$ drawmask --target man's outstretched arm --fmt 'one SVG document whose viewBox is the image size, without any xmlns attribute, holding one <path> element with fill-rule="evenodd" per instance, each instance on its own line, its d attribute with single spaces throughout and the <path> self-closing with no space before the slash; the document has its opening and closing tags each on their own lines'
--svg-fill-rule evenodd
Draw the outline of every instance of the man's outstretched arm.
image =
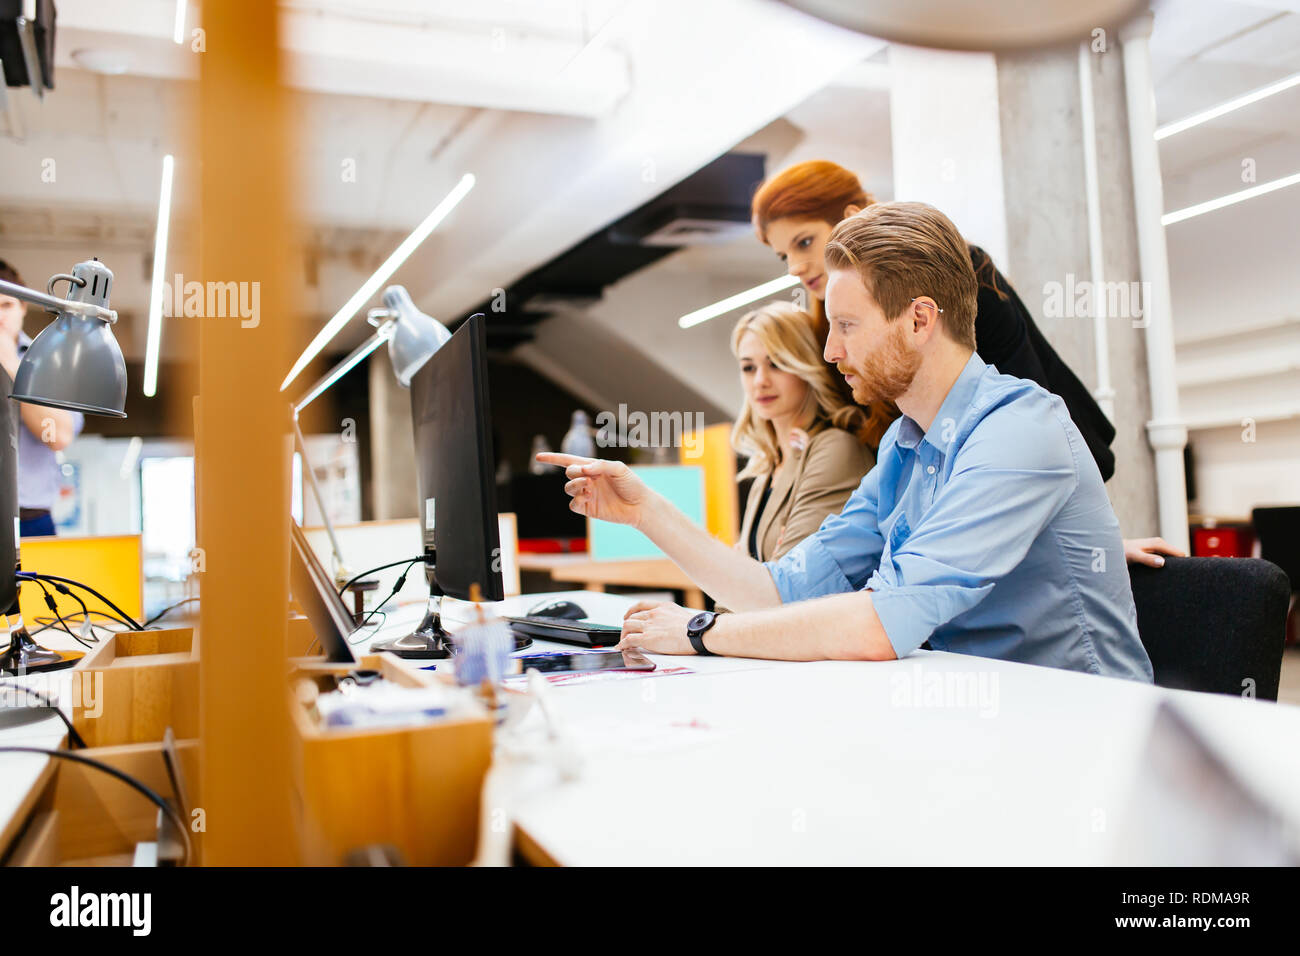
<svg viewBox="0 0 1300 956">
<path fill-rule="evenodd" d="M 722 604 L 737 611 L 776 607 L 782 600 L 771 575 L 762 564 L 722 543 L 693 522 L 662 496 L 650 490 L 625 463 L 554 453 L 539 453 L 537 460 L 565 467 L 568 480 L 564 490 L 571 496 L 570 509 L 585 516 L 632 526 L 647 536 L 695 583 Z"/>
</svg>

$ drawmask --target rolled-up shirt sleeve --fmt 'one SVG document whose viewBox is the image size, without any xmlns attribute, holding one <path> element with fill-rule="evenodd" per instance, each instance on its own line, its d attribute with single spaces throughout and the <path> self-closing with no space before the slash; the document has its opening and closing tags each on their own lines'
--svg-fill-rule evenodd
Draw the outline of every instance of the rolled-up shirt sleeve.
<svg viewBox="0 0 1300 956">
<path fill-rule="evenodd" d="M 1066 433 L 1058 420 L 1011 416 L 977 429 L 959 450 L 951 474 L 920 523 L 881 560 L 865 586 L 896 655 L 901 658 L 927 641 L 934 631 L 980 603 L 999 581 L 1022 561 L 1035 540 L 1067 500 L 1077 484 L 1077 469 Z"/>
<path fill-rule="evenodd" d="M 784 604 L 859 589 L 878 565 L 883 548 L 877 517 L 879 467 L 872 469 L 862 480 L 841 512 L 825 518 L 818 530 L 794 547 L 779 560 L 765 563 Z"/>
</svg>

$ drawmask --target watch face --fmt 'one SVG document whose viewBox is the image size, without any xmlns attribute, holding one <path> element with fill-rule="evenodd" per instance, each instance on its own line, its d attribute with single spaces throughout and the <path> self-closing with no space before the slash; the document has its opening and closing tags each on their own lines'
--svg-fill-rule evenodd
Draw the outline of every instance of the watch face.
<svg viewBox="0 0 1300 956">
<path fill-rule="evenodd" d="M 707 626 L 711 619 L 711 613 L 706 611 L 694 616 L 689 622 L 688 627 L 691 631 L 696 631 Z"/>
</svg>

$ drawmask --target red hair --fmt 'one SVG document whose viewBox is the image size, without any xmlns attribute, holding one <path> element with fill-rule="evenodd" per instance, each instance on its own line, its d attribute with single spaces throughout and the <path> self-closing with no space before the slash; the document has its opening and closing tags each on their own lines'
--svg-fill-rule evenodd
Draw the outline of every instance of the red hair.
<svg viewBox="0 0 1300 956">
<path fill-rule="evenodd" d="M 791 166 L 764 182 L 754 194 L 751 205 L 752 218 L 758 237 L 766 244 L 766 231 L 771 222 L 784 218 L 819 219 L 834 227 L 844 218 L 846 206 L 854 205 L 864 208 L 876 201 L 864 189 L 854 173 L 832 162 L 824 160 L 810 160 Z"/>
<path fill-rule="evenodd" d="M 751 202 L 752 221 L 759 239 L 767 245 L 767 228 L 773 222 L 781 219 L 822 220 L 834 228 L 844 219 L 846 208 L 851 205 L 865 208 L 875 202 L 854 173 L 838 164 L 824 160 L 811 160 L 792 165 L 761 184 Z M 892 403 L 877 402 L 868 408 L 868 422 L 864 430 L 871 444 L 877 446 L 884 431 L 899 413 Z M 829 330 L 823 302 L 810 295 L 807 312 L 812 322 L 817 343 L 824 347 Z M 852 403 L 852 391 L 838 373 L 834 378 L 841 395 Z"/>
</svg>

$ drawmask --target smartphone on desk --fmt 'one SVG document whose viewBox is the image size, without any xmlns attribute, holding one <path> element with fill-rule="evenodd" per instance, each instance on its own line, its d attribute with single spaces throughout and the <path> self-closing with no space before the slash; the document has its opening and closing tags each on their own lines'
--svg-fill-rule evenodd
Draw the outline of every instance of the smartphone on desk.
<svg viewBox="0 0 1300 956">
<path fill-rule="evenodd" d="M 623 651 L 598 651 L 582 653 L 559 652 L 555 653 L 520 656 L 511 659 L 511 673 L 522 674 L 532 668 L 544 673 L 575 673 L 616 670 L 621 671 L 654 671 L 657 665 L 643 654 L 639 648 L 630 648 Z"/>
</svg>

